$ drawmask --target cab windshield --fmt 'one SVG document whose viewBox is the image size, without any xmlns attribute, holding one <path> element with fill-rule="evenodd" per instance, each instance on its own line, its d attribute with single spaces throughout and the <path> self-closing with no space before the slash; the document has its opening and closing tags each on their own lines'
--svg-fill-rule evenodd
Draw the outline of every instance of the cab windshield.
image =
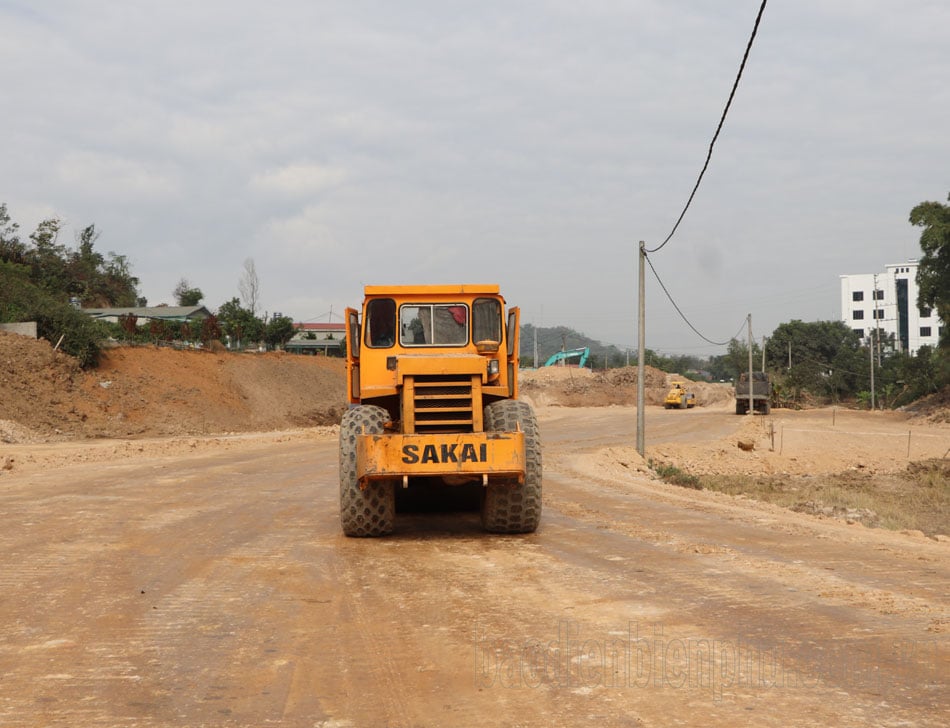
<svg viewBox="0 0 950 728">
<path fill-rule="evenodd" d="M 400 344 L 407 347 L 422 346 L 463 346 L 469 341 L 469 318 L 467 305 L 459 302 L 449 304 L 425 304 L 403 305 L 399 313 L 399 334 Z"/>
</svg>

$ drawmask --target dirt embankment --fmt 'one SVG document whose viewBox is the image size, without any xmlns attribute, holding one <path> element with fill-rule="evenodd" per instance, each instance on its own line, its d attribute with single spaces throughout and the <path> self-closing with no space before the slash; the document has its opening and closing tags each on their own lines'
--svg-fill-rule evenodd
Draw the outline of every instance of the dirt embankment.
<svg viewBox="0 0 950 728">
<path fill-rule="evenodd" d="M 83 372 L 70 356 L 53 350 L 47 342 L 0 331 L 0 440 L 20 443 L 79 438 L 115 438 L 196 435 L 273 430 L 338 423 L 345 404 L 345 367 L 342 359 L 271 353 L 242 354 L 149 347 L 123 347 L 106 350 L 97 369 Z M 595 373 L 588 369 L 553 367 L 521 372 L 521 395 L 536 406 L 599 406 L 636 404 L 637 369 L 630 367 Z M 728 385 L 689 383 L 700 407 L 731 404 L 732 390 Z M 647 404 L 662 404 L 672 375 L 647 367 L 645 386 Z"/>
<path fill-rule="evenodd" d="M 538 369 L 520 370 L 521 395 L 537 406 L 556 405 L 575 407 L 587 406 L 636 405 L 638 372 L 637 367 L 625 367 L 603 371 L 566 367 L 547 367 Z M 644 392 L 646 405 L 662 405 L 673 380 L 687 382 L 688 389 L 696 395 L 696 401 L 699 406 L 733 405 L 733 388 L 729 385 L 712 383 L 692 382 L 679 375 L 670 374 L 651 367 L 645 367 Z"/>
<path fill-rule="evenodd" d="M 63 439 L 111 437 L 117 438 L 258 431 L 337 423 L 345 405 L 344 364 L 341 359 L 299 356 L 280 353 L 257 354 L 218 353 L 147 347 L 126 347 L 106 350 L 97 369 L 83 372 L 71 357 L 53 350 L 47 342 L 0 331 L 0 440 L 8 442 L 33 442 Z"/>
</svg>

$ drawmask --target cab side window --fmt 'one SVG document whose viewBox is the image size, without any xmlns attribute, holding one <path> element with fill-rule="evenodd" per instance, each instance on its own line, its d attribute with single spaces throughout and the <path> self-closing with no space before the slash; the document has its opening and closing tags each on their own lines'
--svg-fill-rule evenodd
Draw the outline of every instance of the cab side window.
<svg viewBox="0 0 950 728">
<path fill-rule="evenodd" d="M 366 331 L 366 344 L 372 348 L 387 348 L 393 346 L 395 342 L 396 312 L 396 307 L 393 299 L 374 299 L 367 304 L 366 320 L 364 324 Z"/>
<path fill-rule="evenodd" d="M 500 301 L 493 299 L 476 299 L 473 305 L 473 340 L 476 343 L 484 340 L 502 342 L 502 329 L 501 306 Z"/>
</svg>

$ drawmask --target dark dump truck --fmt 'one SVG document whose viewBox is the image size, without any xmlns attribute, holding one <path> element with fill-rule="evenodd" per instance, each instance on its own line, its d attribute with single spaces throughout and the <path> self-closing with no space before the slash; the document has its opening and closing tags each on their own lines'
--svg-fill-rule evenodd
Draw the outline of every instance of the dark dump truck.
<svg viewBox="0 0 950 728">
<path fill-rule="evenodd" d="M 738 416 L 750 412 L 750 403 L 753 410 L 769 415 L 771 407 L 772 386 L 769 376 L 766 372 L 752 372 L 751 399 L 750 395 L 749 372 L 744 372 L 739 377 L 735 385 L 736 404 L 735 411 Z"/>
</svg>

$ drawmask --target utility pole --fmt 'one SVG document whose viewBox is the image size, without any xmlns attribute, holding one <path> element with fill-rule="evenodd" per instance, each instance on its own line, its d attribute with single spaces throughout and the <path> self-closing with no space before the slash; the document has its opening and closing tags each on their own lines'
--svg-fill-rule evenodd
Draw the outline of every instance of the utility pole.
<svg viewBox="0 0 950 728">
<path fill-rule="evenodd" d="M 761 371 L 764 372 L 766 364 L 766 347 L 767 337 L 763 336 L 762 339 L 762 362 Z"/>
<path fill-rule="evenodd" d="M 869 347 L 870 369 L 870 379 L 871 401 L 871 410 L 875 410 L 875 394 L 874 361 L 873 330 L 869 334 Z"/>
<path fill-rule="evenodd" d="M 874 274 L 873 281 L 873 290 L 872 294 L 874 301 L 874 320 L 878 353 L 878 368 L 881 364 L 880 345 L 880 320 L 878 312 L 878 297 L 877 274 Z"/>
<path fill-rule="evenodd" d="M 644 388 L 645 370 L 645 293 L 644 289 L 645 275 L 645 242 L 640 240 L 639 245 L 638 285 L 638 366 L 637 389 L 637 450 L 641 457 L 645 457 L 645 392 Z"/>
<path fill-rule="evenodd" d="M 789 340 L 788 345 L 788 368 L 789 372 L 792 367 L 792 349 L 791 340 Z"/>
<path fill-rule="evenodd" d="M 537 327 L 533 325 L 533 348 L 534 364 L 534 368 L 537 369 L 538 367 L 538 348 L 537 331 Z"/>
<path fill-rule="evenodd" d="M 753 353 L 752 349 L 753 343 L 751 321 L 751 313 L 747 314 L 748 336 L 748 377 L 749 391 L 748 396 L 749 400 L 748 407 L 748 415 L 754 415 L 754 399 L 753 394 L 754 390 L 753 369 Z"/>
</svg>

